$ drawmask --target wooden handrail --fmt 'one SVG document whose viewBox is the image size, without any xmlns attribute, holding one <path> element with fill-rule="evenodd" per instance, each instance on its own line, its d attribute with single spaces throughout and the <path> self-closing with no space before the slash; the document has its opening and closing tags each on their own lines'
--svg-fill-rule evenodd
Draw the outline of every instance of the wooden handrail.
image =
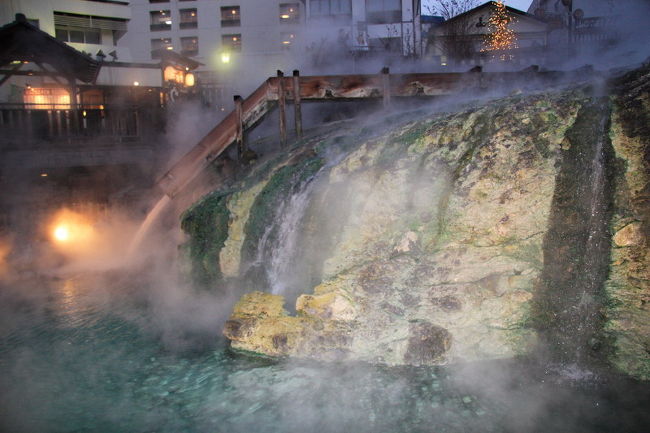
<svg viewBox="0 0 650 433">
<path fill-rule="evenodd" d="M 242 121 L 244 131 L 253 127 L 277 104 L 281 79 L 286 99 L 294 100 L 294 81 L 298 78 L 299 100 L 318 101 L 352 100 L 383 97 L 384 79 L 381 74 L 373 75 L 356 74 L 348 75 L 304 76 L 270 77 L 242 102 Z M 527 88 L 543 86 L 556 82 L 566 75 L 562 72 L 542 72 L 532 69 L 518 72 L 500 72 L 434 73 L 391 74 L 389 82 L 390 97 L 430 97 L 448 95 L 470 91 L 478 91 L 518 83 Z M 239 120 L 236 112 L 232 111 L 191 150 L 186 154 L 166 173 L 156 183 L 171 199 L 237 139 L 237 125 Z"/>
</svg>

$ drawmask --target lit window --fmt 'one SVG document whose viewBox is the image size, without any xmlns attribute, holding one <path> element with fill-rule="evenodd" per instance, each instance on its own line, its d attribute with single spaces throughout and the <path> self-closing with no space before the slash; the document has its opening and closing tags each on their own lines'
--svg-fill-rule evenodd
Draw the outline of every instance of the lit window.
<svg viewBox="0 0 650 433">
<path fill-rule="evenodd" d="M 235 52 L 240 52 L 242 48 L 241 45 L 241 34 L 228 34 L 226 35 L 222 35 L 222 46 L 226 51 Z"/>
<path fill-rule="evenodd" d="M 181 54 L 187 56 L 192 56 L 197 55 L 199 50 L 198 43 L 198 37 L 192 36 L 194 37 L 184 37 L 180 38 L 181 46 Z"/>
<path fill-rule="evenodd" d="M 300 16 L 299 3 L 283 3 L 279 5 L 280 22 L 287 23 L 299 22 Z"/>
<path fill-rule="evenodd" d="M 293 33 L 282 33 L 281 36 L 281 40 L 282 48 L 286 49 L 290 48 L 290 46 L 294 44 L 295 40 L 295 34 Z"/>
<path fill-rule="evenodd" d="M 179 26 L 181 29 L 188 28 L 197 28 L 198 22 L 198 16 L 196 7 L 191 9 L 179 9 L 180 15 L 180 21 Z"/>
<path fill-rule="evenodd" d="M 221 7 L 221 26 L 226 27 L 241 26 L 240 10 L 240 6 L 227 6 L 225 7 Z"/>
<path fill-rule="evenodd" d="M 70 109 L 70 95 L 64 88 L 40 88 L 28 87 L 23 94 L 24 103 L 29 105 L 29 108 L 38 109 Z"/>
<path fill-rule="evenodd" d="M 163 30 L 171 30 L 172 21 L 171 14 L 170 10 L 160 10 L 158 11 L 150 11 L 150 30 L 154 31 Z"/>
<path fill-rule="evenodd" d="M 170 38 L 160 38 L 156 39 L 151 39 L 151 51 L 152 49 L 151 55 L 152 59 L 160 58 L 160 54 L 159 50 L 164 49 L 173 50 L 172 39 Z"/>
</svg>

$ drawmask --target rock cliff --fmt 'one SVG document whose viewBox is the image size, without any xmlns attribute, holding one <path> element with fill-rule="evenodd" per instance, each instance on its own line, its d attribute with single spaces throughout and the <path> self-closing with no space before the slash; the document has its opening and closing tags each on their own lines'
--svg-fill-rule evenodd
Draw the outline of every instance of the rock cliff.
<svg viewBox="0 0 650 433">
<path fill-rule="evenodd" d="M 292 150 L 258 165 L 247 178 L 205 197 L 183 215 L 183 226 L 190 237 L 184 249 L 192 260 L 194 280 L 206 286 L 235 286 L 243 293 L 223 331 L 234 348 L 274 356 L 306 357 L 327 360 L 355 360 L 391 364 L 427 365 L 518 356 L 544 343 L 560 353 L 585 350 L 638 377 L 649 379 L 650 287 L 648 238 L 650 207 L 650 133 L 648 125 L 650 77 L 645 67 L 616 80 L 609 95 L 596 94 L 593 86 L 514 96 L 466 106 L 452 113 L 418 111 L 359 122 L 338 122 L 300 142 Z M 563 339 L 568 333 L 580 338 Z"/>
</svg>

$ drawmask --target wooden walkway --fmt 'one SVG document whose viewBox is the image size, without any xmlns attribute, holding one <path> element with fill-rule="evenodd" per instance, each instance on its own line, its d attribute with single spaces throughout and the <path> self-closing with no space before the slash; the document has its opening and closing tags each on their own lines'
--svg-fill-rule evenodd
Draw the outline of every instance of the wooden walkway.
<svg viewBox="0 0 650 433">
<path fill-rule="evenodd" d="M 379 75 L 364 75 L 302 76 L 295 70 L 292 77 L 285 77 L 279 70 L 277 76 L 268 79 L 245 99 L 235 95 L 235 109 L 203 138 L 166 173 L 156 183 L 168 197 L 172 198 L 177 194 L 206 167 L 232 144 L 237 143 L 239 158 L 246 149 L 243 133 L 256 125 L 276 106 L 279 110 L 280 143 L 285 144 L 287 137 L 286 110 L 287 101 L 291 101 L 295 112 L 294 118 L 297 138 L 302 136 L 301 101 L 333 101 L 367 99 L 381 99 L 385 108 L 390 106 L 392 98 L 421 98 L 442 96 L 463 93 L 483 93 L 487 90 L 512 87 L 516 83 L 525 89 L 542 88 L 560 81 L 567 74 L 563 72 L 539 72 L 535 66 L 518 72 L 481 72 L 479 67 L 465 73 L 438 73 L 390 74 L 388 68 L 384 68 Z"/>
</svg>

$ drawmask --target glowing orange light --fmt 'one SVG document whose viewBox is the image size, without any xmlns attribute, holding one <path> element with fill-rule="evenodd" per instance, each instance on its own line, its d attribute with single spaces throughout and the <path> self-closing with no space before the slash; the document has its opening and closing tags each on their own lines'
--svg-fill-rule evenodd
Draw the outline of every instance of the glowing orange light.
<svg viewBox="0 0 650 433">
<path fill-rule="evenodd" d="M 57 213 L 50 227 L 50 235 L 55 244 L 66 249 L 73 247 L 78 248 L 86 245 L 94 238 L 94 230 L 89 218 L 79 213 L 65 209 Z"/>
<path fill-rule="evenodd" d="M 68 226 L 66 225 L 62 225 L 55 228 L 53 234 L 54 238 L 58 241 L 62 242 L 66 242 L 70 240 L 70 230 Z"/>
<path fill-rule="evenodd" d="M 184 81 L 185 86 L 190 87 L 194 86 L 195 82 L 195 79 L 194 74 L 190 73 L 187 73 L 185 76 L 185 83 Z"/>
</svg>

